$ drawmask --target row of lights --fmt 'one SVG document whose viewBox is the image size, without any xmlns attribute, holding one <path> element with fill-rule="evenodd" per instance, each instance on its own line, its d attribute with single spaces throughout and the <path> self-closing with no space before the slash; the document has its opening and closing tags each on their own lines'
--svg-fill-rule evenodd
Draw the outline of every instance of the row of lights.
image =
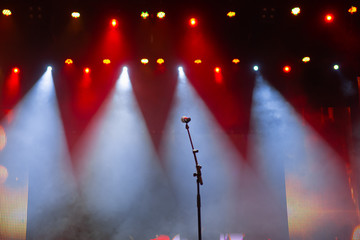
<svg viewBox="0 0 360 240">
<path fill-rule="evenodd" d="M 291 14 L 293 14 L 295 16 L 299 15 L 301 12 L 301 8 L 299 7 L 295 7 L 291 9 Z M 140 17 L 144 19 L 148 19 L 149 17 L 154 16 L 151 14 L 150 16 L 149 12 L 145 11 L 143 11 L 142 13 L 141 11 Z M 166 15 L 167 14 L 163 11 L 159 11 L 156 15 L 158 19 L 164 19 Z M 12 14 L 11 10 L 9 9 L 3 9 L 2 14 L 5 16 L 11 16 Z M 357 7 L 353 6 L 351 6 L 348 10 L 349 13 L 351 14 L 355 14 L 357 11 Z M 236 12 L 234 11 L 230 11 L 226 14 L 229 18 L 233 18 L 236 16 Z M 333 15 L 331 14 L 326 14 L 325 19 L 328 21 L 332 21 L 333 19 Z M 78 12 L 72 12 L 71 15 L 74 18 L 80 18 L 80 13 Z"/>
<path fill-rule="evenodd" d="M 283 70 L 284 73 L 290 73 L 292 68 L 291 67 L 290 65 L 285 65 L 282 70 Z M 18 74 L 20 73 L 20 69 L 18 67 L 14 67 L 12 70 L 12 71 L 14 74 Z M 89 74 L 91 71 L 92 70 L 88 67 L 87 67 L 83 69 L 84 73 Z M 215 67 L 214 70 L 215 73 L 221 73 L 221 68 L 219 67 Z M 257 72 L 258 70 L 259 72 L 260 68 L 258 65 L 254 65 L 253 68 L 253 70 Z M 341 67 L 337 64 L 333 65 L 333 67 L 334 70 L 339 70 L 340 68 Z M 53 67 L 49 66 L 48 65 L 47 70 L 51 71 Z M 69 64 L 68 62 L 67 64 Z"/>
</svg>

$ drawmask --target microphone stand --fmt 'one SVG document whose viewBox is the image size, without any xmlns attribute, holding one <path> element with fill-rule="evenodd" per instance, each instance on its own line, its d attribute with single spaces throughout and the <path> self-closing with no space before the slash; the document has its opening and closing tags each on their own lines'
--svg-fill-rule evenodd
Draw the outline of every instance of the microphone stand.
<svg viewBox="0 0 360 240">
<path fill-rule="evenodd" d="M 196 173 L 193 174 L 194 177 L 196 177 L 197 189 L 197 206 L 198 224 L 198 240 L 202 240 L 201 231 L 201 206 L 200 189 L 200 185 L 203 185 L 202 177 L 201 172 L 201 168 L 202 168 L 198 163 L 196 153 L 200 152 L 196 149 L 194 149 L 194 148 L 190 133 L 188 124 L 187 121 L 185 127 L 188 133 L 189 138 L 191 145 L 194 158 L 195 162 L 196 169 Z"/>
</svg>

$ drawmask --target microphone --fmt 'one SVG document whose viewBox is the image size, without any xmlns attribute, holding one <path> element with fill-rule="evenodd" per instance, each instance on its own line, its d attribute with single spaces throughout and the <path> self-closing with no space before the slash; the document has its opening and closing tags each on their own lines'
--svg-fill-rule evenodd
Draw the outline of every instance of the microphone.
<svg viewBox="0 0 360 240">
<path fill-rule="evenodd" d="M 191 118 L 189 117 L 184 116 L 182 117 L 181 118 L 181 122 L 185 123 L 189 123 L 191 120 Z"/>
</svg>

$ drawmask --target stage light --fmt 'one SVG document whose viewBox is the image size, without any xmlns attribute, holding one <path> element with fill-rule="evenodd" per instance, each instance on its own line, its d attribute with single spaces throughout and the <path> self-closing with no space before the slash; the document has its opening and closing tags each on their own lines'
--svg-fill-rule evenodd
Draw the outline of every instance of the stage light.
<svg viewBox="0 0 360 240">
<path fill-rule="evenodd" d="M 231 18 L 236 16 L 236 12 L 233 11 L 229 11 L 227 14 L 228 17 Z"/>
<path fill-rule="evenodd" d="M 197 59 L 193 62 L 196 64 L 198 64 L 202 63 L 202 60 L 201 59 Z"/>
<path fill-rule="evenodd" d="M 182 66 L 179 66 L 178 69 L 179 72 L 183 72 L 184 70 Z"/>
<path fill-rule="evenodd" d="M 160 64 L 160 65 L 164 63 L 164 59 L 160 58 L 158 60 L 157 58 L 157 63 Z"/>
<path fill-rule="evenodd" d="M 241 61 L 238 59 L 234 59 L 231 61 L 235 64 L 237 64 Z"/>
<path fill-rule="evenodd" d="M 351 14 L 353 14 L 357 12 L 357 7 L 353 6 L 350 8 L 349 8 L 348 12 Z"/>
<path fill-rule="evenodd" d="M 302 61 L 303 62 L 305 63 L 310 62 L 310 57 L 307 56 L 303 58 Z"/>
<path fill-rule="evenodd" d="M 143 19 L 147 19 L 149 17 L 149 13 L 147 12 L 143 12 L 142 11 L 141 16 Z"/>
<path fill-rule="evenodd" d="M 7 141 L 6 134 L 4 129 L 0 124 L 0 151 L 1 151 L 5 148 L 6 144 L 6 139 Z"/>
<path fill-rule="evenodd" d="M 190 26 L 195 27 L 197 24 L 197 19 L 195 18 L 191 18 L 189 21 Z"/>
<path fill-rule="evenodd" d="M 333 66 L 334 70 L 339 70 L 339 65 L 336 64 Z"/>
<path fill-rule="evenodd" d="M 119 22 L 115 19 L 112 19 L 111 22 L 112 27 L 115 27 L 113 28 L 117 27 L 118 23 Z"/>
<path fill-rule="evenodd" d="M 48 66 L 47 69 L 47 71 L 52 71 L 52 66 Z"/>
<path fill-rule="evenodd" d="M 69 65 L 73 64 L 73 60 L 71 59 L 66 59 L 65 62 L 65 64 Z"/>
<path fill-rule="evenodd" d="M 90 72 L 90 68 L 86 67 L 84 70 L 84 73 L 89 74 Z"/>
<path fill-rule="evenodd" d="M 254 71 L 258 71 L 259 69 L 260 68 L 256 65 L 252 67 L 254 68 L 253 69 Z"/>
<path fill-rule="evenodd" d="M 111 63 L 111 60 L 109 59 L 103 59 L 103 64 L 107 65 Z"/>
<path fill-rule="evenodd" d="M 76 19 L 80 17 L 80 13 L 78 12 L 73 12 L 72 11 L 71 16 Z"/>
<path fill-rule="evenodd" d="M 10 9 L 3 9 L 2 13 L 4 16 L 8 16 L 12 15 L 12 13 Z"/>
<path fill-rule="evenodd" d="M 161 19 L 165 18 L 165 14 L 166 16 L 165 12 L 161 12 L 163 11 L 159 12 L 158 11 L 157 16 L 160 20 Z"/>
<path fill-rule="evenodd" d="M 147 58 L 143 58 L 142 60 L 141 58 L 141 63 L 145 65 L 149 63 L 149 60 Z"/>
<path fill-rule="evenodd" d="M 326 14 L 325 19 L 326 22 L 329 23 L 333 22 L 334 18 L 335 17 L 331 14 Z"/>
<path fill-rule="evenodd" d="M 291 12 L 294 16 L 298 16 L 296 15 L 300 14 L 301 11 L 299 7 L 294 7 L 295 8 L 292 8 Z"/>
<path fill-rule="evenodd" d="M 219 67 L 215 67 L 214 71 L 217 73 L 220 73 L 221 72 L 221 68 Z"/>
<path fill-rule="evenodd" d="M 14 69 L 13 67 L 13 73 L 17 73 L 16 74 L 20 72 L 19 68 L 15 67 Z"/>
<path fill-rule="evenodd" d="M 283 67 L 283 72 L 286 73 L 290 73 L 291 69 L 292 68 L 288 65 L 287 65 Z"/>
</svg>

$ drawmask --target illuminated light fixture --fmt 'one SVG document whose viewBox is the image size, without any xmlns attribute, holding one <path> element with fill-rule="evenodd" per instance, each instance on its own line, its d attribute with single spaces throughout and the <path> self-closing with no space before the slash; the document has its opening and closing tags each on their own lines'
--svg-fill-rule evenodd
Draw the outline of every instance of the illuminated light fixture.
<svg viewBox="0 0 360 240">
<path fill-rule="evenodd" d="M 348 12 L 351 14 L 353 14 L 357 12 L 357 7 L 353 6 L 349 8 Z"/>
<path fill-rule="evenodd" d="M 189 21 L 190 26 L 195 27 L 197 24 L 197 19 L 195 18 L 191 18 Z"/>
<path fill-rule="evenodd" d="M 111 63 L 111 60 L 109 59 L 103 59 L 103 64 L 107 65 Z"/>
<path fill-rule="evenodd" d="M 197 59 L 193 62 L 196 64 L 198 64 L 202 63 L 202 60 L 201 59 Z"/>
<path fill-rule="evenodd" d="M 111 21 L 111 25 L 115 28 L 116 26 L 117 28 L 118 22 L 116 19 L 112 19 Z"/>
<path fill-rule="evenodd" d="M 160 65 L 164 63 L 164 59 L 160 58 L 158 60 L 157 58 L 157 63 L 160 64 Z"/>
<path fill-rule="evenodd" d="M 52 71 L 53 67 L 52 69 L 52 66 L 48 66 L 47 69 L 47 71 Z"/>
<path fill-rule="evenodd" d="M 157 16 L 160 20 L 161 19 L 165 18 L 165 14 L 166 16 L 165 12 L 161 12 L 163 11 L 159 12 L 158 11 Z"/>
<path fill-rule="evenodd" d="M 231 61 L 235 64 L 237 64 L 241 61 L 238 59 L 234 59 Z"/>
<path fill-rule="evenodd" d="M 302 61 L 303 62 L 305 63 L 310 62 L 310 57 L 307 56 L 303 58 Z"/>
<path fill-rule="evenodd" d="M 12 13 L 10 9 L 3 9 L 2 13 L 4 16 L 8 16 L 12 15 Z"/>
<path fill-rule="evenodd" d="M 78 12 L 73 12 L 72 11 L 71 16 L 76 19 L 79 18 L 80 18 L 80 13 Z"/>
<path fill-rule="evenodd" d="M 339 68 L 339 65 L 336 64 L 333 66 L 334 70 L 339 70 L 340 66 Z"/>
<path fill-rule="evenodd" d="M 16 67 L 12 69 L 13 73 L 17 73 L 16 74 L 20 72 L 19 68 Z"/>
<path fill-rule="evenodd" d="M 329 23 L 333 22 L 334 18 L 335 17 L 331 14 L 327 14 L 325 17 L 325 21 L 328 23 Z"/>
<path fill-rule="evenodd" d="M 229 11 L 227 14 L 228 17 L 231 18 L 236 16 L 236 12 L 233 11 Z"/>
<path fill-rule="evenodd" d="M 292 68 L 288 65 L 287 65 L 283 67 L 283 72 L 286 73 L 290 73 L 291 69 Z"/>
<path fill-rule="evenodd" d="M 145 65 L 149 63 L 149 60 L 145 58 L 143 58 L 142 60 L 141 58 L 141 63 Z"/>
<path fill-rule="evenodd" d="M 253 69 L 254 71 L 258 71 L 259 69 L 260 68 L 256 65 L 252 67 L 254 68 Z"/>
<path fill-rule="evenodd" d="M 179 72 L 183 72 L 184 70 L 182 66 L 179 66 L 178 69 Z"/>
<path fill-rule="evenodd" d="M 143 12 L 142 11 L 141 16 L 143 19 L 147 19 L 149 17 L 149 13 L 147 12 Z"/>
<path fill-rule="evenodd" d="M 215 67 L 214 71 L 217 73 L 220 73 L 221 71 L 220 67 Z"/>
<path fill-rule="evenodd" d="M 301 11 L 299 7 L 294 7 L 295 8 L 292 8 L 291 12 L 294 16 L 298 16 L 296 15 L 300 14 Z"/>
<path fill-rule="evenodd" d="M 65 64 L 69 65 L 73 64 L 73 60 L 71 59 L 66 59 L 65 62 Z"/>
<path fill-rule="evenodd" d="M 86 67 L 84 70 L 84 73 L 89 74 L 90 72 L 90 68 Z"/>
</svg>

